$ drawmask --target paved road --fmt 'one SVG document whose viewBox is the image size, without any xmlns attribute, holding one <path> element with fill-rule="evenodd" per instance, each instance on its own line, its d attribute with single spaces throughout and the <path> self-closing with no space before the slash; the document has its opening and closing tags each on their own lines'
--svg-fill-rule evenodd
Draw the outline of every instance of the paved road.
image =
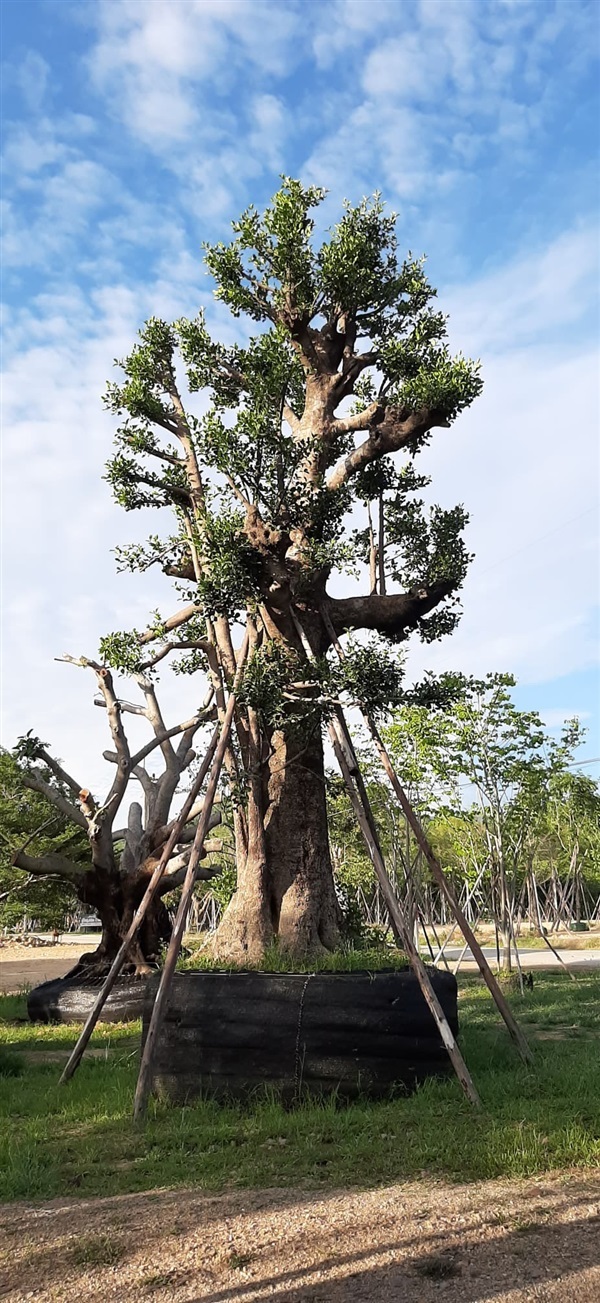
<svg viewBox="0 0 600 1303">
<path fill-rule="evenodd" d="M 561 963 L 548 947 L 531 949 L 519 946 L 519 956 L 522 968 L 526 970 L 535 969 L 548 970 L 561 969 Z M 570 968 L 581 968 L 596 969 L 600 967 L 600 949 L 567 949 L 557 948 L 557 953 L 562 961 Z M 463 947 L 449 947 L 444 953 L 451 968 L 461 955 Z M 477 965 L 469 949 L 461 964 L 460 971 L 477 971 Z M 483 952 L 494 971 L 496 966 L 496 947 L 483 947 Z M 439 960 L 438 967 L 443 967 L 443 960 Z M 517 966 L 513 957 L 513 967 Z"/>
</svg>

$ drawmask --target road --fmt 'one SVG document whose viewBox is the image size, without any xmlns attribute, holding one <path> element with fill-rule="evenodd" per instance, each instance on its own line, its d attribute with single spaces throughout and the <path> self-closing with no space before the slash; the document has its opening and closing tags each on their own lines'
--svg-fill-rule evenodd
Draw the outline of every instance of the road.
<svg viewBox="0 0 600 1303">
<path fill-rule="evenodd" d="M 571 969 L 596 969 L 600 967 L 600 949 L 568 949 L 556 948 L 560 961 L 549 948 L 530 948 L 519 946 L 519 958 L 523 969 L 528 971 L 532 969 L 545 970 L 561 969 L 560 960 Z M 460 972 L 477 971 L 477 965 L 470 950 L 468 950 L 460 966 Z M 462 953 L 462 947 L 448 947 L 444 952 L 451 970 Z M 483 947 L 483 953 L 494 971 L 496 968 L 496 947 Z M 438 962 L 438 967 L 443 967 L 443 959 Z M 424 959 L 430 957 L 423 954 Z M 513 959 L 513 967 L 517 966 Z"/>
</svg>

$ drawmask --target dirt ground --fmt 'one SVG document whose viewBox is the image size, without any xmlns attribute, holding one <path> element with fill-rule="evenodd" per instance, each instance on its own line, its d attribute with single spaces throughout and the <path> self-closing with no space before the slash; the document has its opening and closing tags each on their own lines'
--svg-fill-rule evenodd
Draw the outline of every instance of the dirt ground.
<svg viewBox="0 0 600 1303">
<path fill-rule="evenodd" d="M 0 943 L 0 994 L 8 994 L 32 987 L 45 981 L 63 976 L 75 965 L 80 955 L 95 948 L 96 943 L 93 938 L 82 938 L 81 944 L 50 944 L 37 947 L 23 945 L 12 941 Z"/>
<path fill-rule="evenodd" d="M 600 1174 L 564 1174 L 516 1182 L 501 1181 L 459 1186 L 422 1180 L 367 1192 L 244 1191 L 208 1196 L 192 1190 L 147 1193 L 103 1199 L 14 1205 L 0 1210 L 0 1297 L 8 1303 L 31 1299 L 56 1303 L 155 1300 L 159 1303 L 417 1303 L 599 1303 L 600 1296 Z"/>
</svg>

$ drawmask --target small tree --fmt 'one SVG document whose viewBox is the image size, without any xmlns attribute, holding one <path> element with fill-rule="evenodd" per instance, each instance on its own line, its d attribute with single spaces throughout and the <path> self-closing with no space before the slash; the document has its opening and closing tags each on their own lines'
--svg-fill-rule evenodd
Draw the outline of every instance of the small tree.
<svg viewBox="0 0 600 1303">
<path fill-rule="evenodd" d="M 100 973 L 111 964 L 172 830 L 171 808 L 182 777 L 196 756 L 192 744 L 200 726 L 215 714 L 211 708 L 199 710 L 187 721 L 167 729 L 163 719 L 154 685 L 145 672 L 134 675 L 143 697 L 139 705 L 119 699 L 109 669 L 82 657 L 77 663 L 94 671 L 100 692 L 96 703 L 106 709 L 114 749 L 102 754 L 115 768 L 115 775 L 107 796 L 100 802 L 65 770 L 39 739 L 28 733 L 15 748 L 20 787 L 37 794 L 59 819 L 60 835 L 40 841 L 41 833 L 50 829 L 40 829 L 33 845 L 19 846 L 12 853 L 12 864 L 34 880 L 66 883 L 77 900 L 95 909 L 103 925 L 100 945 L 77 966 Z M 176 845 L 157 894 L 130 949 L 130 968 L 143 977 L 158 960 L 161 947 L 170 938 L 171 924 L 163 898 L 182 884 L 202 803 L 196 804 Z M 136 752 L 132 750 L 122 721 L 126 713 L 146 718 L 154 736 Z M 143 804 L 134 799 L 129 805 L 126 827 L 117 827 L 116 820 L 132 780 L 142 787 Z M 151 776 L 144 765 L 147 758 L 160 750 L 164 767 L 158 776 Z M 221 843 L 205 842 L 205 855 Z M 213 870 L 202 868 L 199 877 L 210 878 Z M 218 812 L 211 816 L 211 826 L 220 821 Z"/>
<path fill-rule="evenodd" d="M 347 686 L 375 710 L 402 699 L 399 663 L 375 641 L 351 648 L 343 678 L 326 659 L 330 641 L 319 612 L 324 603 L 337 634 L 367 629 L 399 643 L 415 630 L 427 642 L 453 629 L 459 616 L 457 598 L 469 558 L 460 533 L 467 519 L 463 507 L 427 509 L 417 494 L 429 481 L 415 472 L 414 460 L 435 427 L 447 427 L 481 390 L 478 365 L 447 352 L 446 324 L 420 259 L 399 260 L 394 215 L 387 215 L 378 196 L 346 210 L 321 247 L 315 246 L 312 213 L 325 192 L 287 179 L 262 216 L 252 207 L 235 223 L 233 243 L 206 247 L 206 263 L 216 282 L 216 298 L 257 330 L 242 343 L 226 346 L 212 337 L 203 316 L 170 324 L 152 318 L 122 366 L 124 379 L 108 389 L 108 406 L 122 420 L 107 477 L 124 508 L 173 506 L 177 525 L 171 537 L 120 551 L 120 563 L 139 570 L 156 563 L 179 580 L 188 605 L 168 623 L 180 629 L 179 641 L 167 637 L 167 625 L 155 620 L 156 660 L 178 646 L 190 650 L 183 668 L 209 671 L 218 695 L 236 667 L 230 626 L 240 617 L 251 620 L 252 648 L 237 716 L 235 743 L 225 760 L 237 802 L 235 825 L 238 886 L 215 940 L 217 953 L 239 959 L 261 954 L 274 936 L 296 955 L 336 945 L 337 913 L 328 836 L 321 727 L 330 699 Z M 335 599 L 326 589 L 332 575 L 370 561 L 370 532 L 349 532 L 350 512 L 378 503 L 378 590 Z M 139 640 L 136 634 L 112 634 L 101 646 L 108 664 L 135 667 Z M 317 656 L 317 668 L 307 659 L 297 624 L 299 618 Z"/>
<path fill-rule="evenodd" d="M 564 772 L 581 737 L 577 720 L 567 723 L 560 743 L 549 738 L 537 712 L 522 712 L 515 707 L 510 690 L 517 681 L 509 674 L 488 674 L 484 680 L 464 680 L 462 696 L 446 711 L 437 713 L 434 724 L 424 712 L 414 709 L 410 718 L 402 710 L 388 734 L 392 749 L 399 761 L 408 747 L 417 746 L 417 766 L 439 786 L 448 806 L 459 812 L 470 792 L 475 798 L 474 805 L 454 828 L 466 849 L 465 861 L 475 856 L 474 870 L 489 866 L 492 910 L 502 938 L 502 966 L 510 971 L 516 888 L 527 876 L 546 825 L 551 792 Z"/>
</svg>

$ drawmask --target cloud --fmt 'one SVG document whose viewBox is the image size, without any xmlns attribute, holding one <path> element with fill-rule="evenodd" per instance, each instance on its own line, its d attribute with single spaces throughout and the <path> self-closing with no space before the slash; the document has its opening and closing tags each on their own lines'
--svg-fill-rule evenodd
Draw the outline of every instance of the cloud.
<svg viewBox="0 0 600 1303">
<path fill-rule="evenodd" d="M 258 1 L 249 6 L 242 0 L 157 0 L 149 6 L 124 0 L 118 6 L 105 2 L 97 5 L 94 14 L 98 38 L 88 60 L 96 87 L 111 95 L 112 107 L 135 137 L 162 153 L 185 142 L 213 109 L 207 91 L 221 95 L 224 90 L 236 87 L 236 70 L 243 60 L 257 73 L 280 78 L 295 62 L 302 28 L 297 8 Z"/>
<path fill-rule="evenodd" d="M 597 318 L 598 292 L 599 241 L 596 226 L 582 225 L 577 229 L 564 232 L 540 251 L 529 249 L 507 266 L 499 267 L 469 286 L 464 286 L 454 292 L 451 285 L 445 293 L 451 317 L 452 336 L 468 352 L 493 352 L 554 336 L 560 331 L 562 340 L 573 340 L 573 328 L 588 330 Z"/>
</svg>

